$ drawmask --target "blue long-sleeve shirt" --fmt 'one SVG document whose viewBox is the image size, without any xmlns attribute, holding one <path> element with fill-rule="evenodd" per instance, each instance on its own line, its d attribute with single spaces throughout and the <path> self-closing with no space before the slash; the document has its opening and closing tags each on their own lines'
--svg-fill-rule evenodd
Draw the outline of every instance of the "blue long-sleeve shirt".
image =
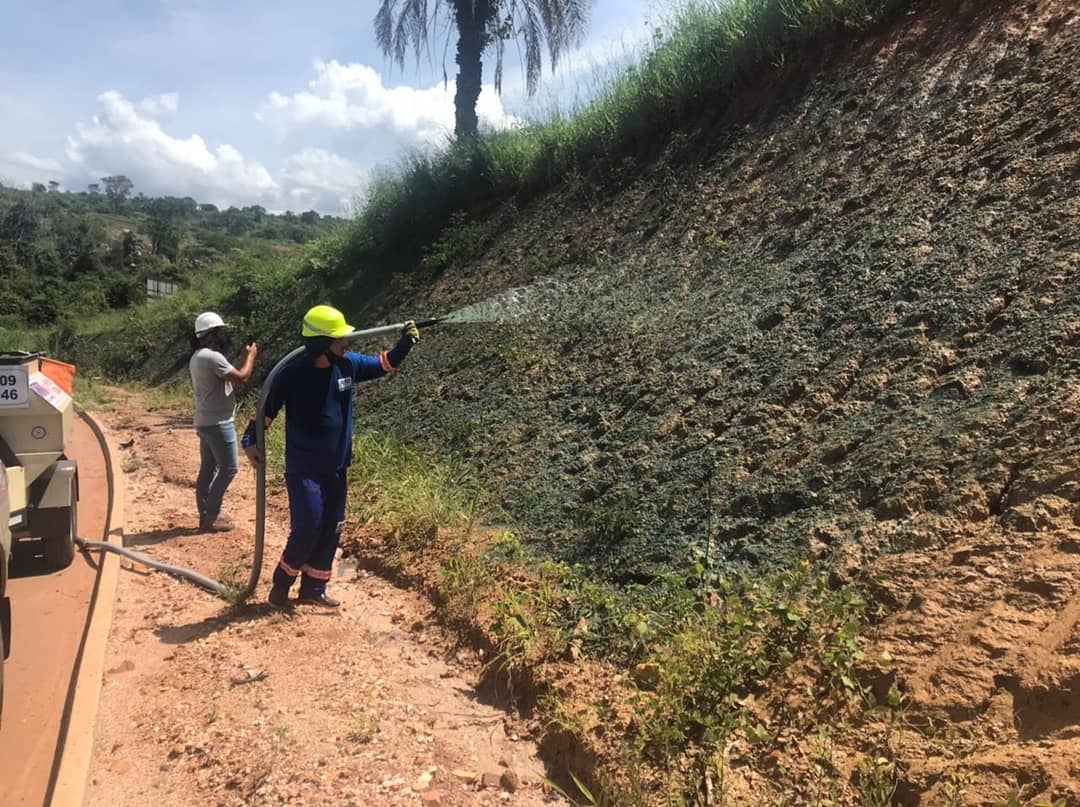
<svg viewBox="0 0 1080 807">
<path fill-rule="evenodd" d="M 316 367 L 311 356 L 303 354 L 293 359 L 280 370 L 267 394 L 265 415 L 273 420 L 284 405 L 286 431 L 285 464 L 287 474 L 312 475 L 332 474 L 343 470 L 351 464 L 354 383 L 377 379 L 393 371 L 404 358 L 409 349 L 400 344 L 378 356 L 347 352 L 342 359 L 324 368 Z"/>
</svg>

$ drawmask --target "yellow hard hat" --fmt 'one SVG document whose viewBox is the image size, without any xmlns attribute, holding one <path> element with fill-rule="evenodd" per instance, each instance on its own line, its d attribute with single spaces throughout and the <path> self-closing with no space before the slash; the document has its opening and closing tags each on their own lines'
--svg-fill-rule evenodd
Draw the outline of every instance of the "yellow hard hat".
<svg viewBox="0 0 1080 807">
<path fill-rule="evenodd" d="M 355 330 L 351 325 L 347 323 L 344 314 L 339 310 L 327 305 L 317 305 L 308 310 L 304 317 L 302 331 L 302 337 L 324 337 L 341 338 L 350 336 Z"/>
</svg>

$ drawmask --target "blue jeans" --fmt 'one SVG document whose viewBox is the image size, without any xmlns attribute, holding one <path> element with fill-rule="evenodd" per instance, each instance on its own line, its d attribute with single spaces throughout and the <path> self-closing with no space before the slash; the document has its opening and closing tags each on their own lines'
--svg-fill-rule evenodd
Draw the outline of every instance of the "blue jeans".
<svg viewBox="0 0 1080 807">
<path fill-rule="evenodd" d="M 196 502 L 200 517 L 214 519 L 220 514 L 223 498 L 228 487 L 238 471 L 238 454 L 236 430 L 233 421 L 195 428 L 200 440 L 201 466 L 196 482 Z"/>
</svg>

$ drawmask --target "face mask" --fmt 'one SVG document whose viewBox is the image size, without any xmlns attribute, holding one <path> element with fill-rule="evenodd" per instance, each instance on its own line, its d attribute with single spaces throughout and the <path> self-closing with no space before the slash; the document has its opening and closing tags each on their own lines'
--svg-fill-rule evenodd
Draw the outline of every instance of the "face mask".
<svg viewBox="0 0 1080 807">
<path fill-rule="evenodd" d="M 326 355 L 332 362 L 334 359 L 330 349 L 334 340 L 329 337 L 304 337 L 304 347 L 309 357 L 313 360 L 322 355 Z"/>
<path fill-rule="evenodd" d="M 231 345 L 231 339 L 229 333 L 222 328 L 210 333 L 198 340 L 201 346 L 223 353 L 227 353 Z"/>
</svg>

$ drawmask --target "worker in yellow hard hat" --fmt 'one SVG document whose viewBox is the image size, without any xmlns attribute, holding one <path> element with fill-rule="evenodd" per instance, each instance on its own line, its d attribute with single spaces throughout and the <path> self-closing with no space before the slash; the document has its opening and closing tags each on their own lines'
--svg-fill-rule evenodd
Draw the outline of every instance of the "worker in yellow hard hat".
<svg viewBox="0 0 1080 807">
<path fill-rule="evenodd" d="M 308 310 L 304 317 L 302 327 L 302 335 L 305 339 L 329 337 L 335 339 L 350 337 L 356 330 L 346 322 L 344 314 L 339 310 L 328 305 L 317 305 Z"/>
<path fill-rule="evenodd" d="M 269 600 L 276 607 L 290 607 L 289 590 L 300 576 L 299 601 L 334 608 L 340 603 L 326 593 L 345 511 L 347 469 L 351 462 L 354 383 L 381 378 L 397 369 L 421 336 L 414 322 L 406 322 L 396 345 L 376 356 L 347 351 L 349 337 L 356 332 L 339 309 L 319 304 L 306 312 L 301 329 L 305 351 L 281 368 L 267 393 L 265 411 L 267 428 L 283 406 L 286 420 L 285 475 L 289 500 L 291 528 L 286 546 L 274 574 Z M 242 445 L 253 463 L 264 462 L 256 447 L 254 418 L 243 435 Z"/>
</svg>

